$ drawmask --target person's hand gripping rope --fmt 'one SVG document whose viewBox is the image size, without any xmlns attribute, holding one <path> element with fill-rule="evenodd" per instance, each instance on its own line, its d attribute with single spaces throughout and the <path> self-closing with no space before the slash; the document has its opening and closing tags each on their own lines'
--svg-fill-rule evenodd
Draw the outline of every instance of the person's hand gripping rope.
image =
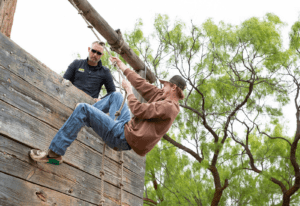
<svg viewBox="0 0 300 206">
<path fill-rule="evenodd" d="M 113 65 L 117 65 L 120 70 L 124 73 L 124 72 L 127 68 L 126 66 L 119 58 L 111 56 L 109 59 L 111 61 Z M 124 76 L 122 82 L 122 87 L 126 90 L 127 94 L 128 95 L 133 94 L 132 90 L 132 86 L 131 85 L 128 81 L 124 79 Z"/>
</svg>

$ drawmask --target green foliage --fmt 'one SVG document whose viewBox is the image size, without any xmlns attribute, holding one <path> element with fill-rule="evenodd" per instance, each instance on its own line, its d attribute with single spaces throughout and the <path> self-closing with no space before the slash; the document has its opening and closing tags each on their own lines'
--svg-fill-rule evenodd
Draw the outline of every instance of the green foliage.
<svg viewBox="0 0 300 206">
<path fill-rule="evenodd" d="M 290 102 L 291 81 L 288 76 L 292 76 L 299 81 L 299 55 L 297 50 L 299 46 L 299 32 L 300 24 L 295 23 L 290 34 L 291 41 L 289 50 L 284 50 L 282 43 L 281 28 L 285 25 L 277 15 L 267 14 L 262 18 L 252 17 L 238 25 L 232 25 L 221 22 L 217 24 L 209 19 L 199 26 L 192 24 L 190 26 L 179 20 L 172 23 L 167 15 L 157 15 L 154 22 L 154 32 L 147 38 L 142 30 L 143 24 L 139 19 L 132 32 L 125 34 L 126 40 L 133 50 L 159 78 L 164 78 L 174 71 L 179 72 L 188 83 L 188 88 L 185 92 L 186 99 L 181 102 L 181 111 L 169 132 L 170 136 L 196 153 L 203 161 L 198 161 L 194 157 L 163 140 L 148 154 L 146 160 L 145 191 L 144 196 L 162 205 L 210 205 L 216 191 L 216 184 L 225 185 L 226 179 L 230 184 L 223 191 L 218 205 L 280 205 L 282 201 L 282 192 L 279 186 L 272 182 L 270 178 L 275 178 L 283 183 L 288 190 L 295 183 L 295 174 L 293 166 L 290 161 L 291 147 L 287 141 L 291 142 L 295 140 L 285 134 L 286 125 L 281 120 L 283 116 L 282 107 Z M 296 205 L 300 200 L 300 195 L 298 191 L 291 198 L 291 205 Z M 296 158 L 300 162 L 300 151 L 297 147 Z M 215 166 L 217 175 L 213 176 L 212 167 Z M 298 90 L 293 86 L 294 91 Z"/>
<path fill-rule="evenodd" d="M 300 50 L 300 20 L 296 22 L 295 22 L 293 26 L 292 25 L 292 30 L 289 35 L 290 39 L 290 48 L 294 50 L 297 50 L 299 54 Z"/>
</svg>

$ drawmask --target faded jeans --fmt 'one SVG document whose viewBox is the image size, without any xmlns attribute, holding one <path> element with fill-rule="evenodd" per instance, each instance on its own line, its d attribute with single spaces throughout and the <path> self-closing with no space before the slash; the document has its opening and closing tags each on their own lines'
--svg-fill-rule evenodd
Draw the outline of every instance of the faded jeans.
<svg viewBox="0 0 300 206">
<path fill-rule="evenodd" d="M 123 100 L 123 96 L 118 92 L 114 92 L 107 96 L 93 105 L 92 106 L 88 104 L 84 103 L 80 103 L 76 108 L 72 114 L 60 129 L 53 139 L 49 147 L 52 151 L 60 155 L 64 155 L 67 149 L 76 138 L 78 133 L 84 125 L 92 128 L 102 139 L 109 147 L 114 148 L 116 147 L 119 150 L 130 150 L 131 148 L 127 142 L 125 138 L 124 130 L 124 126 L 130 119 L 130 115 L 127 103 L 124 104 L 121 114 L 115 122 L 114 120 L 116 111 L 118 111 L 121 105 Z M 105 114 L 109 112 L 109 116 Z"/>
</svg>

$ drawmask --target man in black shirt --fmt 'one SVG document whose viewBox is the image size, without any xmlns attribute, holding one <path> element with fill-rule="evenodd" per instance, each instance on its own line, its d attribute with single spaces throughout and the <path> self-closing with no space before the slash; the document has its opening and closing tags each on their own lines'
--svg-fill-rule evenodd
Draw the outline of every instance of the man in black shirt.
<svg viewBox="0 0 300 206">
<path fill-rule="evenodd" d="M 100 60 L 103 55 L 104 49 L 100 44 L 101 43 L 97 41 L 93 42 L 91 48 L 89 46 L 88 51 L 89 55 L 87 59 L 74 60 L 69 66 L 63 77 L 64 79 L 69 80 L 72 84 L 86 93 L 92 97 L 96 99 L 98 98 L 100 91 L 103 85 L 104 84 L 107 91 L 107 95 L 103 97 L 103 98 L 115 91 L 116 91 L 115 86 L 113 82 L 112 76 L 109 69 L 103 66 L 101 60 Z"/>
</svg>

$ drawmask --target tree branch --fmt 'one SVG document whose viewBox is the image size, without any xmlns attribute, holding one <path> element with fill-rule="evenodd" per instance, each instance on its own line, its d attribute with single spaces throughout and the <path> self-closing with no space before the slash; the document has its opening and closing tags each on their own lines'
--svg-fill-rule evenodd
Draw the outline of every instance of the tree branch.
<svg viewBox="0 0 300 206">
<path fill-rule="evenodd" d="M 191 155 L 200 163 L 203 161 L 203 156 L 202 158 L 195 152 L 179 143 L 174 140 L 166 134 L 163 137 L 164 139 L 178 148 L 190 154 Z"/>
</svg>

